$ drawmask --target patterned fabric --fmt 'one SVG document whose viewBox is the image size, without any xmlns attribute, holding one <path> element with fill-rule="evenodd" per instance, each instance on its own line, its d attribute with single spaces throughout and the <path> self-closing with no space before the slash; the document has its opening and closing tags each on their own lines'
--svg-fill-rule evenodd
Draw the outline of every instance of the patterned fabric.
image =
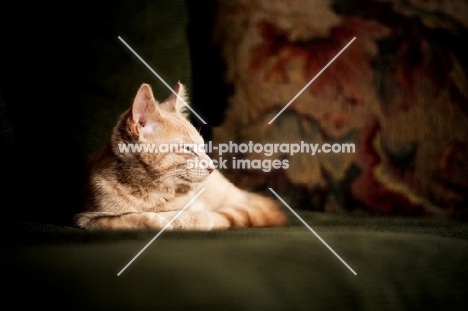
<svg viewBox="0 0 468 311">
<path fill-rule="evenodd" d="M 290 168 L 266 172 L 253 168 L 246 173 L 233 169 L 227 170 L 241 186 L 260 190 L 270 186 L 283 195 L 293 207 L 332 212 L 358 211 L 389 215 L 429 215 L 463 216 L 466 212 L 468 185 L 468 115 L 467 48 L 462 44 L 468 37 L 468 1 L 358 1 L 296 0 L 254 1 L 219 1 L 213 40 L 220 48 L 225 64 L 225 83 L 235 86 L 223 123 L 213 131 L 214 143 L 252 141 L 262 143 L 273 142 L 290 143 L 303 141 L 309 143 L 355 143 L 355 153 L 277 154 L 269 158 L 288 159 Z M 268 124 L 314 76 L 354 38 L 356 38 L 330 66 L 272 123 Z M 265 159 L 265 155 L 257 153 L 230 154 L 238 158 Z"/>
</svg>

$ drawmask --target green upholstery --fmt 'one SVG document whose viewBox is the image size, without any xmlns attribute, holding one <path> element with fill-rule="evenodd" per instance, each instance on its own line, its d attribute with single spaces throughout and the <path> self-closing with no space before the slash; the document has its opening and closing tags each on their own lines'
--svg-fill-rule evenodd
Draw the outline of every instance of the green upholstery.
<svg viewBox="0 0 468 311">
<path fill-rule="evenodd" d="M 6 298 L 14 300 L 17 306 L 75 309 L 170 310 L 442 310 L 465 310 L 468 305 L 468 269 L 466 263 L 468 252 L 468 225 L 438 220 L 418 219 L 359 218 L 303 212 L 302 217 L 358 275 L 351 272 L 304 226 L 292 216 L 290 225 L 283 228 L 239 229 L 222 232 L 164 232 L 155 240 L 118 277 L 117 275 L 156 235 L 158 231 L 140 232 L 86 232 L 68 227 L 11 222 L 2 224 L 5 247 L 0 261 L 4 270 L 3 283 L 9 285 L 4 293 Z"/>
</svg>

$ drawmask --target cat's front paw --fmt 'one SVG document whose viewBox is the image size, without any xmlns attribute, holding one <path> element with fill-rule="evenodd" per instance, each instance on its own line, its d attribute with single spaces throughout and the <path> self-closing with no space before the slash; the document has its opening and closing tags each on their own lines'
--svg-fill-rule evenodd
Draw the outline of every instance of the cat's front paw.
<svg viewBox="0 0 468 311">
<path fill-rule="evenodd" d="M 166 218 L 158 213 L 147 213 L 147 220 L 146 224 L 148 228 L 155 229 L 162 229 L 166 227 L 166 226 L 168 227 L 164 230 L 171 230 L 175 227 L 171 224 L 167 226 L 170 222 L 171 220 L 166 219 Z"/>
</svg>

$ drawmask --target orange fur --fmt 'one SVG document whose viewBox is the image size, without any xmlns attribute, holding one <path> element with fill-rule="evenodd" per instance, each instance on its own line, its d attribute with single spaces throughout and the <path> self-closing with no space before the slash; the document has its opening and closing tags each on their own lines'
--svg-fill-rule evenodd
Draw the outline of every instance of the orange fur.
<svg viewBox="0 0 468 311">
<path fill-rule="evenodd" d="M 85 193 L 83 209 L 75 218 L 77 226 L 87 229 L 139 229 L 143 228 L 160 229 L 167 225 L 188 202 L 204 188 L 207 189 L 167 228 L 175 230 L 208 230 L 255 226 L 255 227 L 284 225 L 286 219 L 273 200 L 238 188 L 230 182 L 214 167 L 200 168 L 187 168 L 187 161 L 193 159 L 210 160 L 207 154 L 201 151 L 182 153 L 177 152 L 161 153 L 120 153 L 119 144 L 138 143 L 150 143 L 158 146 L 165 143 L 174 143 L 203 144 L 203 138 L 188 120 L 184 109 L 186 98 L 184 86 L 179 83 L 175 89 L 179 96 L 172 95 L 160 104 L 154 99 L 150 86 L 143 83 L 138 91 L 131 108 L 122 114 L 112 133 L 110 141 L 101 152 L 93 160 Z"/>
</svg>

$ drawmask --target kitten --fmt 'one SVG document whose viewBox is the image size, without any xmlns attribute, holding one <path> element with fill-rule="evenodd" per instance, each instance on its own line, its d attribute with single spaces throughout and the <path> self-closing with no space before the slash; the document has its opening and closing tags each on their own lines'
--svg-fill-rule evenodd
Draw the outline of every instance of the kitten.
<svg viewBox="0 0 468 311">
<path fill-rule="evenodd" d="M 246 227 L 279 226 L 285 224 L 286 218 L 280 211 L 276 203 L 269 198 L 239 189 L 225 178 L 214 166 L 207 154 L 199 149 L 193 150 L 189 146 L 199 146 L 204 144 L 203 138 L 188 120 L 185 103 L 186 95 L 184 86 L 178 83 L 174 90 L 179 96 L 172 94 L 160 105 L 154 98 L 149 84 L 142 84 L 130 108 L 122 114 L 113 130 L 110 141 L 92 162 L 88 182 L 85 188 L 85 197 L 83 211 L 75 216 L 75 222 L 78 227 L 89 229 L 163 229 L 204 187 L 205 189 L 188 208 L 177 217 L 167 229 L 178 230 L 208 230 L 225 229 L 233 227 Z M 157 147 L 164 144 L 182 142 L 187 150 L 171 152 L 121 152 L 121 144 L 153 144 Z M 195 162 L 195 158 L 209 164 L 206 168 L 187 164 Z"/>
</svg>

